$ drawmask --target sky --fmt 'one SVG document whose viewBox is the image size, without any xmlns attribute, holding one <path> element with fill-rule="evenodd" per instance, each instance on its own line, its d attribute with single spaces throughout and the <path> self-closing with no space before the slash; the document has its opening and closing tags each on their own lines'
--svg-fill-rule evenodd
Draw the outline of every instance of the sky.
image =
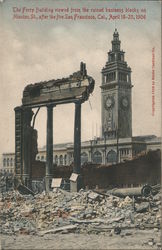
<svg viewBox="0 0 162 250">
<path fill-rule="evenodd" d="M 161 131 L 161 32 L 161 21 L 160 10 L 161 6 L 160 1 L 112 1 L 68 0 L 64 1 L 46 0 L 20 0 L 6 0 L 0 2 L 0 52 L 1 56 L 0 65 L 0 116 L 1 120 L 0 127 L 0 155 L 5 152 L 14 152 L 15 139 L 15 119 L 14 108 L 21 105 L 22 94 L 25 86 L 30 83 L 66 77 L 79 69 L 81 61 L 86 62 L 88 74 L 95 79 L 95 89 L 89 100 L 82 105 L 82 140 L 88 140 L 100 135 L 101 119 L 101 70 L 105 66 L 107 59 L 107 53 L 111 48 L 111 42 L 115 28 L 117 28 L 121 42 L 121 47 L 125 52 L 125 59 L 132 70 L 132 104 L 133 136 L 141 135 L 154 134 L 160 137 Z M 25 7 L 29 9 L 36 8 L 74 8 L 76 9 L 85 7 L 90 9 L 95 8 L 115 8 L 146 9 L 146 20 L 103 20 L 99 19 L 93 20 L 79 20 L 75 21 L 67 20 L 46 20 L 42 21 L 36 20 L 31 20 L 13 19 L 13 7 L 21 8 Z M 74 120 L 74 104 L 61 105 L 54 108 L 54 143 L 73 142 Z M 41 108 L 36 119 L 35 128 L 38 129 L 38 146 L 41 147 L 46 144 L 46 108 Z M 155 58 L 155 112 L 153 117 L 152 113 L 152 51 L 153 47 Z"/>
</svg>

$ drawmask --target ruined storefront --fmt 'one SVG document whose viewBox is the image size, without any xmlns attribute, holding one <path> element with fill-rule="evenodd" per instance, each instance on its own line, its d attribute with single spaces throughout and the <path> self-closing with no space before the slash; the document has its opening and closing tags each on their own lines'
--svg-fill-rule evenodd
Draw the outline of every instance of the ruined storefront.
<svg viewBox="0 0 162 250">
<path fill-rule="evenodd" d="M 47 107 L 47 128 L 46 159 L 45 176 L 46 190 L 48 190 L 53 176 L 53 110 L 57 105 L 71 103 L 75 103 L 75 113 L 74 136 L 74 162 L 73 173 L 80 175 L 81 155 L 80 157 L 81 145 L 81 104 L 87 100 L 91 92 L 93 91 L 95 82 L 93 78 L 87 75 L 86 65 L 81 61 L 80 70 L 74 73 L 67 78 L 53 80 L 31 84 L 26 86 L 23 93 L 22 104 L 21 106 L 15 108 L 15 171 L 16 177 L 22 181 L 26 186 L 31 187 L 32 178 L 34 169 L 41 169 L 45 163 L 38 164 L 36 160 L 37 148 L 37 132 L 34 128 L 35 119 L 41 107 Z M 35 114 L 33 113 L 32 108 L 38 108 Z"/>
</svg>

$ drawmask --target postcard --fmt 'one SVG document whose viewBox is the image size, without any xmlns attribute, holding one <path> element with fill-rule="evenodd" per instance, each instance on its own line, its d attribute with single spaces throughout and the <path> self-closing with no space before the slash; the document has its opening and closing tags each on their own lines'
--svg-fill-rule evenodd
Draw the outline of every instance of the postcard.
<svg viewBox="0 0 162 250">
<path fill-rule="evenodd" d="M 154 249 L 161 249 L 160 235 L 161 207 L 160 191 L 161 175 L 161 1 L 149 1 L 67 0 L 0 0 L 0 26 L 1 36 L 0 41 L 1 61 L 0 72 L 1 82 L 0 101 L 1 115 L 0 136 L 1 134 L 0 153 L 1 157 L 0 174 L 1 181 L 0 192 L 1 196 L 0 201 L 2 223 L 1 236 L 1 249 L 8 249 Z"/>
</svg>

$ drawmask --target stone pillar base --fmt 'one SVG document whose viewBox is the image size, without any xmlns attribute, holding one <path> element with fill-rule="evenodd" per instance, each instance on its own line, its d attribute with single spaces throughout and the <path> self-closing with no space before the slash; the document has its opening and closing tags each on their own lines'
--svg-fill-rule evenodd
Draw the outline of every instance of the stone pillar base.
<svg viewBox="0 0 162 250">
<path fill-rule="evenodd" d="M 45 179 L 45 191 L 48 192 L 52 190 L 51 185 L 52 181 L 52 177 L 50 176 L 46 176 Z"/>
<path fill-rule="evenodd" d="M 80 174 L 72 173 L 71 177 L 70 178 L 70 192 L 78 192 L 83 186 L 83 178 Z"/>
</svg>

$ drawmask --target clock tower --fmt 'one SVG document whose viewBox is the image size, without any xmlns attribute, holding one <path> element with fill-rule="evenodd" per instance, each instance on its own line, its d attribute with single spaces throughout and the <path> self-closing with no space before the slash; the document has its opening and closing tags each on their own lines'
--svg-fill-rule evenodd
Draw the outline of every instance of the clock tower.
<svg viewBox="0 0 162 250">
<path fill-rule="evenodd" d="M 108 138 L 112 139 L 119 138 L 132 138 L 132 110 L 131 91 L 132 87 L 131 80 L 131 68 L 127 64 L 124 58 L 125 52 L 120 49 L 120 45 L 119 34 L 116 28 L 113 35 L 112 46 L 112 50 L 109 50 L 108 55 L 108 60 L 105 66 L 102 70 L 101 98 L 102 100 L 102 136 Z"/>
</svg>

